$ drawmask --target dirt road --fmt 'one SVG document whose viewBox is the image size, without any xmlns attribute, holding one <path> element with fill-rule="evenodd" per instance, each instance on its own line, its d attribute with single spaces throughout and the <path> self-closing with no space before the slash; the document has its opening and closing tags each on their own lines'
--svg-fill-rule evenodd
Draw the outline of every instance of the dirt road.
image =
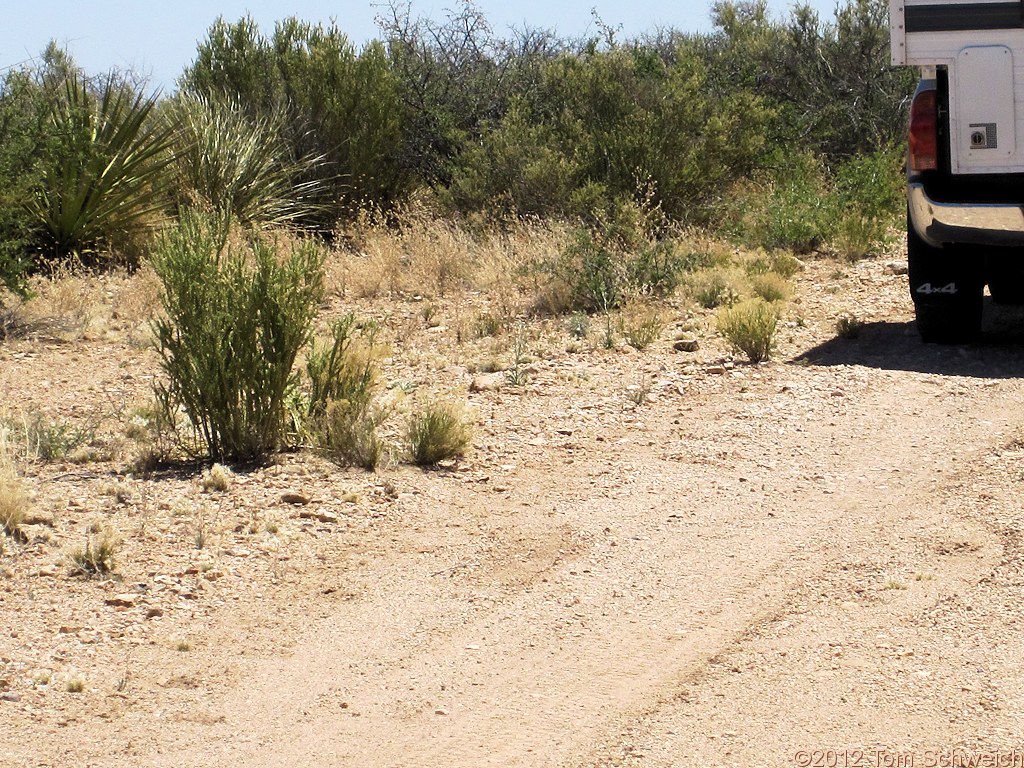
<svg viewBox="0 0 1024 768">
<path fill-rule="evenodd" d="M 295 523 L 295 544 L 242 550 L 226 532 L 211 571 L 186 567 L 208 554 L 181 553 L 174 563 L 142 555 L 144 536 L 126 548 L 122 584 L 77 583 L 72 598 L 60 597 L 55 579 L 31 577 L 53 552 L 8 553 L 8 589 L 0 601 L 0 670 L 19 700 L 0 704 L 0 766 L 667 766 L 954 765 L 956 759 L 1024 766 L 1024 552 L 1022 548 L 1024 395 L 1017 315 L 992 311 L 986 344 L 964 348 L 922 347 L 914 334 L 901 281 L 870 261 L 839 282 L 849 302 L 870 296 L 869 322 L 856 340 L 834 338 L 830 326 L 845 299 L 824 291 L 824 264 L 801 276 L 802 314 L 770 365 L 720 367 L 671 352 L 549 360 L 535 366 L 529 387 L 474 394 L 480 422 L 474 456 L 449 472 L 404 470 L 344 479 L 364 499 L 337 521 Z M 309 458 L 296 457 L 242 478 L 216 509 L 263 509 L 295 488 L 331 509 L 339 478 Z M 85 694 L 18 682 L 39 666 L 66 666 L 73 660 L 89 681 Z M 165 478 L 138 492 L 134 521 L 194 491 L 186 478 Z M 193 592 L 152 613 L 151 588 L 167 573 Z M 87 491 L 40 476 L 43 502 Z M 651 389 L 649 403 L 632 408 L 620 390 L 634 381 Z M 108 602 L 132 583 L 147 597 L 125 608 Z M 97 640 L 60 645 L 91 630 Z"/>
</svg>

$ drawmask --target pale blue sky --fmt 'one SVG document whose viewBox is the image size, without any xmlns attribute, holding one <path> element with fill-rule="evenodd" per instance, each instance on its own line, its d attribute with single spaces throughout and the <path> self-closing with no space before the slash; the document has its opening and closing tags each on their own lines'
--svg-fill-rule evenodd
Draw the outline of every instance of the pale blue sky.
<svg viewBox="0 0 1024 768">
<path fill-rule="evenodd" d="M 45 2 L 13 1 L 0 24 L 0 71 L 38 55 L 51 38 L 67 49 L 89 73 L 101 73 L 113 68 L 128 69 L 149 76 L 152 86 L 173 89 L 175 79 L 193 58 L 197 43 L 219 14 L 233 22 L 248 13 L 266 30 L 272 30 L 275 21 L 292 15 L 308 21 L 325 21 L 334 17 L 343 31 L 358 45 L 379 35 L 373 19 L 382 9 L 380 3 L 361 0 L 275 2 L 271 0 L 163 0 L 159 2 L 139 2 L 127 0 L 49 0 Z M 559 35 L 570 37 L 594 31 L 591 10 L 595 8 L 604 22 L 629 37 L 664 26 L 687 31 L 708 31 L 711 0 L 652 0 L 643 4 L 630 0 L 479 0 L 476 4 L 485 14 L 496 33 L 501 34 L 510 27 L 530 26 L 556 30 Z M 443 0 L 412 0 L 413 15 L 441 19 L 454 3 Z M 825 18 L 832 18 L 836 0 L 809 0 Z M 793 4 L 788 0 L 769 0 L 769 6 L 776 15 L 784 15 Z"/>
</svg>

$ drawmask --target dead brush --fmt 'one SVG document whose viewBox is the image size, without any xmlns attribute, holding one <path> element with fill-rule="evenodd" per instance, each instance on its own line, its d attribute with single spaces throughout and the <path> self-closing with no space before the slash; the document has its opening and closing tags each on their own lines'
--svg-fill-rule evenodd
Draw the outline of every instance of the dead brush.
<svg viewBox="0 0 1024 768">
<path fill-rule="evenodd" d="M 119 544 L 119 540 L 113 529 L 104 524 L 93 524 L 87 533 L 84 545 L 71 551 L 68 558 L 74 570 L 78 574 L 86 576 L 101 576 L 113 573 L 116 567 L 115 554 Z"/>
<path fill-rule="evenodd" d="M 22 306 L 23 321 L 32 333 L 69 338 L 79 338 L 94 320 L 95 308 L 104 304 L 101 295 L 102 287 L 96 279 L 83 274 L 81 269 L 71 265 L 62 265 L 54 269 L 48 277 L 39 279 L 33 286 L 33 297 Z"/>
<path fill-rule="evenodd" d="M 658 308 L 649 304 L 638 304 L 626 308 L 620 317 L 619 328 L 621 334 L 628 344 L 639 351 L 644 351 L 661 336 L 666 324 L 663 312 Z"/>
<path fill-rule="evenodd" d="M 7 452 L 2 434 L 0 434 L 0 527 L 7 535 L 18 536 L 27 516 L 29 505 L 29 498 L 22 481 L 17 472 Z"/>
<path fill-rule="evenodd" d="M 345 286 L 357 296 L 372 297 L 384 294 L 406 294 L 443 297 L 462 288 L 473 279 L 476 245 L 471 235 L 456 225 L 435 216 L 421 204 L 411 203 L 395 215 L 401 224 L 395 229 L 372 219 L 358 234 L 359 251 L 345 256 L 346 265 Z"/>
</svg>

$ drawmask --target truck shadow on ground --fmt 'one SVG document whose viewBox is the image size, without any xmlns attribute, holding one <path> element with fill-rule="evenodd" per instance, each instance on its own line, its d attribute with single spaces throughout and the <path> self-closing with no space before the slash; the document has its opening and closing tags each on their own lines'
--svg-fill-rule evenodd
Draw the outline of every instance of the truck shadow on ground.
<svg viewBox="0 0 1024 768">
<path fill-rule="evenodd" d="M 974 344 L 958 346 L 946 346 L 922 343 L 913 322 L 878 322 L 865 324 L 854 339 L 839 336 L 794 356 L 789 362 L 793 364 L 810 364 L 822 366 L 855 365 L 887 370 L 899 370 L 923 373 L 1003 379 L 1024 377 L 1024 307 L 997 306 L 986 298 L 982 337 Z"/>
</svg>

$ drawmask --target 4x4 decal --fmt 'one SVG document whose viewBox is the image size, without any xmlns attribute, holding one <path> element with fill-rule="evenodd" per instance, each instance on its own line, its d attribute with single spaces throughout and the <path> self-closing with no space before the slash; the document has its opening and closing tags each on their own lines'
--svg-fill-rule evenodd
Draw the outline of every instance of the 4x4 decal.
<svg viewBox="0 0 1024 768">
<path fill-rule="evenodd" d="M 936 294 L 944 294 L 953 295 L 959 292 L 955 282 L 951 282 L 941 287 L 933 286 L 930 282 L 920 285 L 915 289 L 915 293 L 927 295 Z"/>
</svg>

